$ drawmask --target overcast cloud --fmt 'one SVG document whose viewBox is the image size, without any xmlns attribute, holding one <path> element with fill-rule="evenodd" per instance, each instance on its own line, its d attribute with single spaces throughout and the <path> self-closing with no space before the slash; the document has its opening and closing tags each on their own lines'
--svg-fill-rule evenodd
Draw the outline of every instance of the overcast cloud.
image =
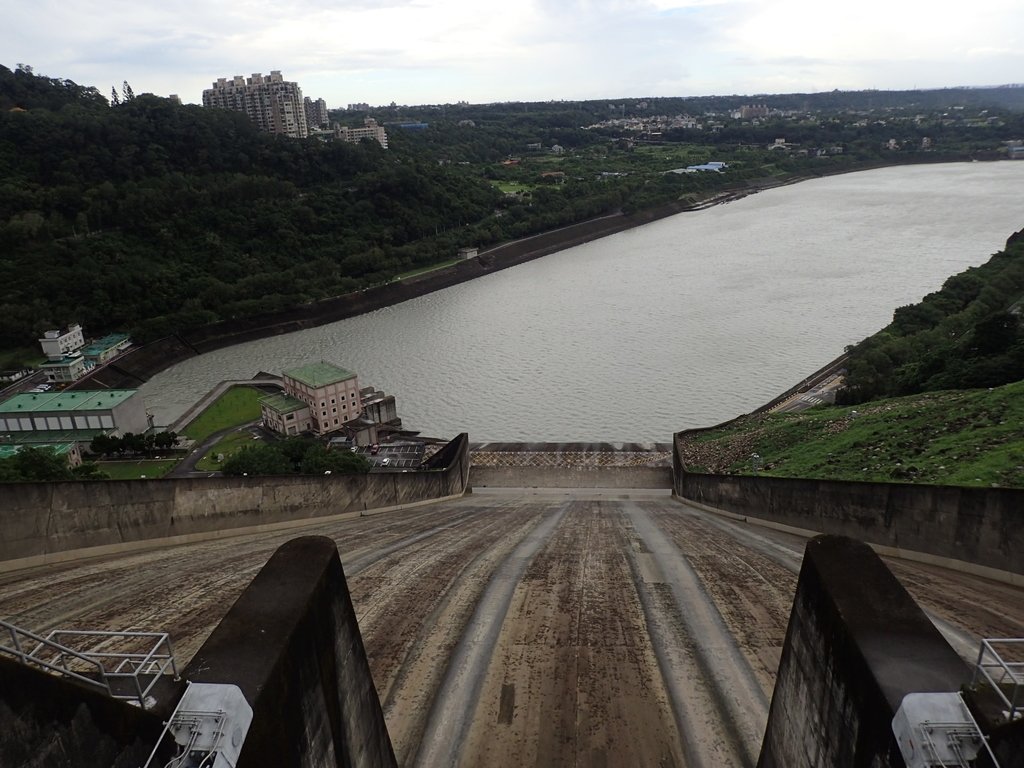
<svg viewBox="0 0 1024 768">
<path fill-rule="evenodd" d="M 305 95 L 325 98 L 331 108 L 354 102 L 407 104 L 722 94 L 746 94 L 876 88 L 897 89 L 1024 82 L 1024 18 L 1018 0 L 975 0 L 968 4 L 895 0 L 771 0 L 508 0 L 169 0 L 165 3 L 81 0 L 37 0 L 7 6 L 0 35 L 5 67 L 30 63 L 36 72 L 98 87 L 105 94 L 127 79 L 136 93 L 179 94 L 185 102 L 200 102 L 202 90 L 217 78 L 281 70 L 287 79 L 298 81 Z"/>
</svg>

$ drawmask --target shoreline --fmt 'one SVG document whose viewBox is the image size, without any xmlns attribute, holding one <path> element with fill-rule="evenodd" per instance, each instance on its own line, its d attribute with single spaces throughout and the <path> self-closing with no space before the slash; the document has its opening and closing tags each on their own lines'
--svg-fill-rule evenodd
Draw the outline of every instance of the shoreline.
<svg viewBox="0 0 1024 768">
<path fill-rule="evenodd" d="M 105 367 L 78 380 L 68 389 L 135 388 L 167 368 L 188 358 L 245 342 L 317 327 L 391 306 L 598 239 L 632 229 L 679 214 L 703 210 L 740 199 L 766 190 L 826 177 L 901 165 L 919 165 L 915 163 L 878 163 L 854 168 L 832 169 L 815 174 L 804 174 L 784 179 L 762 179 L 746 181 L 743 186 L 719 191 L 696 203 L 675 202 L 631 214 L 618 212 L 495 246 L 470 259 L 404 279 L 395 279 L 387 283 L 329 299 L 296 307 L 286 311 L 218 322 L 187 333 L 165 337 L 138 347 L 113 360 Z M 942 158 L 924 163 L 963 162 L 966 158 Z"/>
</svg>

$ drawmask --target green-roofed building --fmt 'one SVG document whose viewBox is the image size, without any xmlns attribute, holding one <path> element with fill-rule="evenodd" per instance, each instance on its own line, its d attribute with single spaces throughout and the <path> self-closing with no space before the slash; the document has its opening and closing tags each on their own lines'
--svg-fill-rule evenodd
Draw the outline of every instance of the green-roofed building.
<svg viewBox="0 0 1024 768">
<path fill-rule="evenodd" d="M 119 390 L 86 390 L 40 393 L 21 393 L 0 403 L 0 435 L 48 431 L 96 432 L 97 430 L 117 434 L 146 432 L 151 426 L 141 397 L 135 389 Z"/>
<path fill-rule="evenodd" d="M 362 411 L 358 378 L 355 373 L 328 362 L 323 361 L 283 371 L 285 394 L 264 398 L 260 401 L 264 425 L 282 434 L 295 434 L 307 431 L 323 434 L 340 430 L 347 423 L 358 419 Z"/>
<path fill-rule="evenodd" d="M 24 448 L 48 449 L 58 456 L 63 456 L 71 468 L 82 465 L 81 449 L 78 441 L 64 442 L 41 442 L 30 442 L 12 443 L 0 442 L 0 460 L 9 458 L 15 455 Z"/>
<path fill-rule="evenodd" d="M 275 394 L 260 399 L 261 413 L 264 426 L 280 434 L 289 435 L 294 435 L 312 430 L 312 425 L 309 404 L 286 394 Z"/>
</svg>

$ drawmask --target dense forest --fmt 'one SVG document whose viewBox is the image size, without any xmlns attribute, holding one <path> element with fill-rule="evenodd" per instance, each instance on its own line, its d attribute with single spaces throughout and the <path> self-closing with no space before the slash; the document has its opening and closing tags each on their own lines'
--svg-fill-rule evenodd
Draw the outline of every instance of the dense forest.
<svg viewBox="0 0 1024 768">
<path fill-rule="evenodd" d="M 891 324 L 881 331 L 850 348 L 846 386 L 839 394 L 839 403 L 859 403 L 874 399 L 940 390 L 992 387 L 1024 379 L 1024 334 L 1020 315 L 1024 302 L 1024 234 L 1023 230 L 1010 238 L 1005 249 L 996 254 L 984 265 L 971 268 L 948 279 L 940 290 L 928 295 L 919 303 L 897 308 Z"/>
<path fill-rule="evenodd" d="M 257 133 L 243 114 L 186 105 L 148 94 L 135 96 L 126 82 L 123 97 L 109 101 L 95 88 L 36 74 L 22 65 L 0 71 L 0 350 L 30 347 L 43 329 L 78 320 L 93 334 L 122 329 L 145 341 L 219 320 L 279 310 L 355 290 L 452 259 L 460 245 L 485 246 L 620 210 L 627 212 L 676 200 L 692 200 L 760 178 L 829 172 L 881 160 L 893 127 L 872 122 L 856 127 L 843 117 L 727 126 L 713 136 L 683 130 L 653 144 L 595 124 L 627 112 L 626 102 L 603 102 L 383 108 L 374 114 L 384 123 L 421 119 L 430 126 L 417 132 L 389 126 L 389 151 L 375 143 L 288 139 Z M 942 135 L 939 150 L 954 153 L 997 147 L 1004 138 L 1024 135 L 1021 88 L 894 95 L 885 93 L 771 96 L 780 107 L 901 103 L 907 115 L 938 102 L 989 106 L 982 121 L 906 122 L 906 154 L 917 153 L 924 130 Z M 630 114 L 666 114 L 728 109 L 755 99 L 737 96 L 714 99 L 655 99 L 627 106 Z M 811 146 L 843 143 L 842 155 L 783 155 L 765 148 L 785 128 L 787 139 Z M 679 175 L 665 171 L 710 159 L 729 161 L 729 173 Z M 352 112 L 344 120 L 357 125 L 363 115 Z"/>
</svg>

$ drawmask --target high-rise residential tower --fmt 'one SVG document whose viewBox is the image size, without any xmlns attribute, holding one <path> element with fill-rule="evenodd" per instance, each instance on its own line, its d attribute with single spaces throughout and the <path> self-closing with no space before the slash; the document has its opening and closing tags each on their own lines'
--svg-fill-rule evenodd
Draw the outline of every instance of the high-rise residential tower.
<svg viewBox="0 0 1024 768">
<path fill-rule="evenodd" d="M 257 72 L 248 78 L 237 76 L 230 78 L 219 78 L 212 87 L 203 91 L 203 106 L 218 107 L 245 112 L 260 131 L 285 135 L 296 138 L 308 137 L 308 130 L 302 92 L 297 83 L 284 80 L 280 71 L 273 71 L 267 77 Z"/>
</svg>

